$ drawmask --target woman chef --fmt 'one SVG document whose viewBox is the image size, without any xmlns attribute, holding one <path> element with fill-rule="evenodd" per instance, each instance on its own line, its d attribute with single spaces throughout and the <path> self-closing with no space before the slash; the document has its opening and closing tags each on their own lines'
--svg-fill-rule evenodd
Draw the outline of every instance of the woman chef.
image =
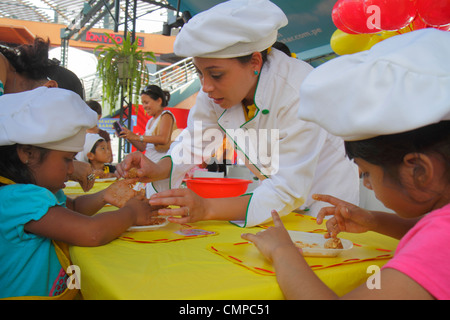
<svg viewBox="0 0 450 320">
<path fill-rule="evenodd" d="M 359 182 L 357 167 L 346 158 L 342 140 L 328 133 L 315 124 L 299 120 L 296 115 L 301 105 L 299 90 L 301 83 L 312 69 L 307 63 L 289 57 L 270 46 L 277 40 L 277 30 L 287 24 L 287 19 L 282 10 L 268 0 L 231 0 L 220 4 L 196 15 L 182 28 L 174 43 L 174 51 L 177 56 L 193 57 L 202 86 L 194 106 L 190 111 L 187 127 L 172 146 L 167 155 L 156 164 L 137 153 L 130 154 L 117 166 L 118 175 L 126 177 L 132 167 L 138 168 L 138 177 L 148 177 L 154 183 L 148 184 L 147 194 L 152 205 L 175 205 L 179 208 L 161 209 L 158 214 L 171 216 L 170 221 L 182 223 L 204 220 L 230 220 L 243 227 L 253 226 L 270 220 L 272 208 L 284 215 L 301 206 L 309 209 L 311 215 L 316 216 L 322 205 L 313 201 L 309 195 L 316 193 L 328 193 L 357 205 L 359 196 Z M 262 182 L 253 192 L 236 198 L 210 199 L 201 198 L 189 189 L 171 189 L 179 186 L 187 171 L 209 157 L 222 142 L 224 134 L 234 142 L 238 155 Z"/>
</svg>

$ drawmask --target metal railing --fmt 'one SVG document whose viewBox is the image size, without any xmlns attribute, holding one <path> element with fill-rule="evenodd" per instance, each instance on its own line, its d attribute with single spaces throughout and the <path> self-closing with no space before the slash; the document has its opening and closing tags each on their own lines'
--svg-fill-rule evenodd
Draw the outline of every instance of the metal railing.
<svg viewBox="0 0 450 320">
<path fill-rule="evenodd" d="M 186 58 L 159 71 L 153 74 L 150 74 L 150 84 L 154 84 L 160 86 L 164 90 L 166 90 L 172 93 L 182 86 L 194 80 L 198 77 L 192 58 Z"/>
</svg>

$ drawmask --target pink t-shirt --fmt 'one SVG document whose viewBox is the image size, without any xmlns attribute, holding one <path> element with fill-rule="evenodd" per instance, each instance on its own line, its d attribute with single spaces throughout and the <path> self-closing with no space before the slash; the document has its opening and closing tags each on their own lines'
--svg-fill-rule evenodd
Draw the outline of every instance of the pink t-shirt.
<svg viewBox="0 0 450 320">
<path fill-rule="evenodd" d="M 433 211 L 423 218 L 403 237 L 399 243 L 394 256 L 384 267 L 396 269 L 410 277 L 437 299 L 442 300 L 446 300 L 450 299 L 450 204 L 449 204 L 440 209 Z"/>
</svg>

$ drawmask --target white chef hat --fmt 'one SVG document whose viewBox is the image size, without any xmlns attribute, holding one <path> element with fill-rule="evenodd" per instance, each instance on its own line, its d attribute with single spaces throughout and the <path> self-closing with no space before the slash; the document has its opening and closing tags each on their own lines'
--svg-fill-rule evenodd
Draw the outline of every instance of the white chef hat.
<svg viewBox="0 0 450 320">
<path fill-rule="evenodd" d="M 56 88 L 39 87 L 33 90 L 17 93 L 0 95 L 0 145 L 26 144 L 42 147 L 53 150 L 76 152 L 82 150 L 86 133 L 86 129 L 94 127 L 98 121 L 96 113 L 88 107 L 78 94 L 68 90 Z"/>
<path fill-rule="evenodd" d="M 377 136 L 405 132 L 445 120 L 450 120 L 450 33 L 430 28 L 414 31 L 387 39 L 374 46 L 371 50 L 337 58 L 325 63 L 311 72 L 303 82 L 300 93 L 301 103 L 298 114 L 301 119 L 314 122 L 335 135 L 340 136 L 349 141 L 368 139 Z"/>
<path fill-rule="evenodd" d="M 196 15 L 183 26 L 174 43 L 174 52 L 177 56 L 188 57 L 221 58 L 231 58 L 249 55 L 254 52 L 260 52 L 270 47 L 277 40 L 277 30 L 288 24 L 287 17 L 279 7 L 267 0 L 230 0 L 217 5 Z"/>
<path fill-rule="evenodd" d="M 104 140 L 105 139 L 98 134 L 92 133 L 86 133 L 85 142 L 83 148 L 83 150 L 79 152 L 76 156 L 77 160 L 89 163 L 89 160 L 87 154 L 92 151 L 93 148 L 96 143 L 100 140 Z"/>
</svg>

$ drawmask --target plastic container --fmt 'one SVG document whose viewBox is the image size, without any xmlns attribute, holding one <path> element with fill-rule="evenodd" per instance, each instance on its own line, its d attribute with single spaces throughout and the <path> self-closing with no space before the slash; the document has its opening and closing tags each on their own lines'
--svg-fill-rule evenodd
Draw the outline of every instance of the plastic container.
<svg viewBox="0 0 450 320">
<path fill-rule="evenodd" d="M 192 179 L 187 179 L 185 180 L 187 187 L 193 191 L 200 196 L 206 198 L 218 198 L 235 197 L 239 196 L 243 194 L 247 191 L 248 186 L 252 181 L 243 179 L 223 178 L 196 178 Z"/>
</svg>

